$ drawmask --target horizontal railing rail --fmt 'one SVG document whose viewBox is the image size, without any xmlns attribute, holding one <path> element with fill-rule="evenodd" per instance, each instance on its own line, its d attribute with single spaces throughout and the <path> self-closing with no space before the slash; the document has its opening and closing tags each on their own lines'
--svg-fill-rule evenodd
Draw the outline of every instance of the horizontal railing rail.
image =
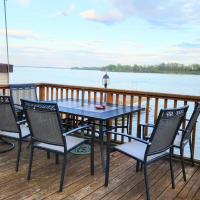
<svg viewBox="0 0 200 200">
<path fill-rule="evenodd" d="M 187 114 L 187 118 L 189 118 L 193 110 L 196 103 L 200 101 L 200 96 L 183 95 L 179 94 L 161 93 L 155 92 L 137 91 L 127 90 L 113 89 L 109 89 L 93 87 L 79 86 L 66 85 L 43 83 L 36 84 L 37 90 L 38 95 L 40 100 L 72 99 L 76 100 L 77 99 L 84 100 L 89 102 L 93 101 L 94 102 L 102 103 L 106 102 L 115 104 L 119 105 L 130 106 L 141 106 L 145 107 L 145 110 L 132 115 L 128 118 L 124 117 L 117 119 L 113 120 L 111 123 L 116 126 L 118 125 L 122 127 L 122 132 L 125 132 L 125 126 L 127 122 L 127 119 L 129 119 L 129 127 L 127 132 L 132 135 L 140 137 L 140 133 L 139 128 L 140 123 L 155 123 L 158 115 L 161 108 L 177 107 L 185 105 L 189 105 L 189 110 Z M 196 148 L 196 138 L 197 130 L 196 132 L 196 125 L 193 130 L 192 137 L 192 147 L 195 152 Z M 8 86 L 0 86 L 0 94 L 9 94 Z M 114 142 L 124 142 L 125 140 L 124 136 L 120 137 L 113 137 Z M 182 125 L 183 129 L 186 125 L 186 119 Z M 149 129 L 145 129 L 145 134 L 148 134 Z"/>
</svg>

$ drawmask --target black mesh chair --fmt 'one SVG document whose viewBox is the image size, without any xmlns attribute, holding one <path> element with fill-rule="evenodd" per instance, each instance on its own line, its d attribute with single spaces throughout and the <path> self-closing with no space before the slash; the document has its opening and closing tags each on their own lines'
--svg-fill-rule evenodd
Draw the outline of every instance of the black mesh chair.
<svg viewBox="0 0 200 200">
<path fill-rule="evenodd" d="M 81 127 L 76 128 L 65 133 L 64 134 L 63 130 L 57 104 L 51 103 L 43 103 L 35 102 L 24 100 L 22 100 L 22 104 L 27 120 L 28 124 L 30 128 L 31 136 L 31 150 L 30 155 L 28 175 L 27 179 L 30 180 L 31 176 L 31 170 L 32 166 L 33 154 L 35 148 L 44 150 L 48 152 L 53 152 L 57 154 L 63 155 L 63 163 L 61 175 L 60 186 L 59 191 L 63 190 L 64 177 L 65 173 L 65 166 L 67 162 L 67 155 L 69 151 L 70 151 L 88 140 L 82 138 L 76 137 L 72 134 L 79 132 L 77 131 L 91 129 L 91 125 L 85 125 Z M 93 145 L 94 135 L 94 128 L 92 128 L 91 151 L 91 175 L 95 174 L 94 173 L 94 149 Z"/>
<path fill-rule="evenodd" d="M 187 120 L 188 122 L 185 129 L 179 129 L 178 133 L 176 136 L 174 143 L 174 148 L 178 148 L 180 151 L 180 156 L 182 168 L 183 176 L 185 182 L 186 180 L 186 176 L 184 164 L 184 146 L 185 148 L 186 144 L 189 144 L 190 150 L 190 156 L 192 165 L 194 165 L 194 153 L 192 147 L 192 131 L 196 123 L 200 113 L 200 102 L 198 103 L 196 103 L 194 110 L 189 120 Z M 143 128 L 140 129 L 143 130 L 142 135 L 143 135 L 143 139 L 148 140 L 150 136 L 150 135 L 145 136 L 144 131 L 146 127 L 154 127 L 154 125 L 152 124 L 143 124 L 139 125 Z"/>
<path fill-rule="evenodd" d="M 126 136 L 128 138 L 133 141 L 119 145 L 115 146 L 114 149 L 132 158 L 137 160 L 137 166 L 136 170 L 138 170 L 138 164 L 141 163 L 144 165 L 144 176 L 147 198 L 149 200 L 150 198 L 149 187 L 148 183 L 147 170 L 147 165 L 148 165 L 166 156 L 170 156 L 170 164 L 171 176 L 172 188 L 175 188 L 174 174 L 173 172 L 172 159 L 173 143 L 176 136 L 178 130 L 183 120 L 189 106 L 187 106 L 175 109 L 162 109 L 159 114 L 157 121 L 149 141 L 141 140 L 142 139 L 132 137 L 132 136 L 120 133 L 110 132 L 107 133 L 107 158 L 105 184 L 106 187 L 108 184 L 109 173 L 110 155 L 109 157 L 110 151 L 110 138 L 111 134 L 122 135 Z"/>
<path fill-rule="evenodd" d="M 0 96 L 0 139 L 7 138 L 13 139 L 18 141 L 18 148 L 16 166 L 16 171 L 18 171 L 20 158 L 22 141 L 26 141 L 30 135 L 30 132 L 28 128 L 24 124 L 23 125 L 24 121 L 17 121 L 16 113 L 15 113 L 10 97 L 6 96 Z"/>
<path fill-rule="evenodd" d="M 32 101 L 36 101 L 38 100 L 36 90 L 36 88 L 34 84 L 11 84 L 10 87 L 10 94 L 12 102 L 14 106 L 16 112 L 19 119 L 22 119 L 23 114 L 23 110 L 21 104 L 21 99 L 24 99 Z"/>
</svg>

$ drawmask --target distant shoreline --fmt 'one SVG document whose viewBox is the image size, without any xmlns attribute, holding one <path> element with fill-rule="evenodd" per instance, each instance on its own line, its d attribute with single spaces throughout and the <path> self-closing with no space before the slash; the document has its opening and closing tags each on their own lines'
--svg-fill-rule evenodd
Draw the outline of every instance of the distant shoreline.
<svg viewBox="0 0 200 200">
<path fill-rule="evenodd" d="M 102 71 L 107 72 L 113 72 L 128 73 L 138 73 L 138 74 L 142 73 L 155 74 L 155 73 L 158 74 L 172 74 L 177 75 L 175 74 L 180 75 L 200 75 L 200 71 L 199 73 L 185 73 L 181 72 L 183 73 L 177 72 L 140 72 L 132 71 L 134 72 L 122 71 L 109 71 L 98 69 L 92 69 L 76 68 L 69 68 L 67 69 L 78 70 L 93 71 L 99 71 L 104 72 Z"/>
<path fill-rule="evenodd" d="M 50 69 L 62 69 L 81 70 L 89 70 L 107 72 L 115 72 L 134 73 L 149 73 L 166 74 L 170 74 L 189 75 L 200 75 L 200 64 L 186 65 L 175 63 L 168 63 L 170 64 L 161 63 L 163 64 L 155 65 L 144 66 L 140 65 L 132 65 L 134 66 L 128 65 L 119 65 L 121 64 L 115 65 L 110 65 L 103 67 L 52 67 L 32 66 L 14 66 L 14 68 L 21 68 Z"/>
<path fill-rule="evenodd" d="M 76 67 L 72 68 L 72 69 L 85 70 L 96 70 L 110 72 L 118 72 L 137 73 L 150 73 L 169 74 L 185 74 L 200 75 L 200 64 L 185 65 L 177 63 L 162 63 L 158 65 L 136 65 L 138 64 L 130 65 L 123 65 L 119 64 L 117 65 L 111 64 L 107 66 L 103 67 L 82 67 L 84 68 Z"/>
</svg>

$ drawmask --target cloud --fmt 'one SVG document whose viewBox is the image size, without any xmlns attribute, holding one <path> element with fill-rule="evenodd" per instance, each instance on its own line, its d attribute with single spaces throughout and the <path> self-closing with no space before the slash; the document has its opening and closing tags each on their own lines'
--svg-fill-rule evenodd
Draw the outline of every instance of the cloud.
<svg viewBox="0 0 200 200">
<path fill-rule="evenodd" d="M 103 23 L 106 24 L 113 24 L 116 22 L 120 22 L 128 18 L 135 17 L 140 18 L 144 20 L 150 24 L 154 26 L 160 27 L 171 28 L 175 29 L 189 25 L 200 25 L 200 0 L 166 0 L 168 1 L 159 0 L 106 0 L 106 5 L 110 6 L 106 11 L 97 14 L 95 10 L 88 10 L 81 13 L 81 16 L 85 19 Z"/>
<path fill-rule="evenodd" d="M 31 1 L 32 0 L 17 0 L 18 4 L 23 7 L 28 7 L 30 5 Z"/>
<path fill-rule="evenodd" d="M 190 42 L 192 43 L 187 42 L 189 43 L 186 42 L 185 43 L 179 44 L 178 47 L 188 48 L 199 49 L 200 49 L 200 43 L 196 43 Z"/>
<path fill-rule="evenodd" d="M 179 49 L 180 51 L 180 49 L 184 50 L 182 49 L 186 50 L 190 49 L 190 50 L 192 49 L 196 51 L 198 48 L 200 51 L 200 38 L 198 38 L 188 41 L 183 42 L 175 45 L 172 47 L 175 49 Z"/>
<path fill-rule="evenodd" d="M 192 48 L 188 49 L 183 47 L 171 46 L 158 52 L 154 51 L 155 52 L 150 51 L 146 52 L 130 51 L 113 50 L 106 48 L 99 48 L 98 46 L 94 47 L 95 43 L 91 42 L 91 44 L 87 44 L 80 42 L 74 41 L 66 41 L 60 46 L 61 42 L 56 41 L 52 43 L 54 44 L 48 45 L 52 42 L 47 43 L 43 43 L 43 42 L 32 45 L 24 44 L 14 45 L 10 45 L 10 52 L 11 62 L 16 65 L 33 66 L 71 66 L 69 67 L 78 66 L 102 66 L 110 64 L 110 63 L 115 64 L 121 63 L 122 64 L 158 64 L 162 62 L 177 62 L 187 64 L 200 63 L 200 48 Z M 87 46 L 92 46 L 89 48 L 84 48 Z"/>
<path fill-rule="evenodd" d="M 82 18 L 87 20 L 99 22 L 107 25 L 111 25 L 117 22 L 119 22 L 123 20 L 123 15 L 119 12 L 117 10 L 113 10 L 106 13 L 101 14 L 97 14 L 94 10 L 87 10 L 83 12 L 80 15 Z"/>
<path fill-rule="evenodd" d="M 151 24 L 157 26 L 159 26 L 175 28 L 190 24 L 191 25 L 199 25 L 200 23 L 200 1 L 198 0 L 169 0 L 165 1 L 161 0 L 154 1 L 156 0 L 109 0 L 113 7 L 117 8 L 124 16 L 129 17 L 136 16 L 142 18 Z"/>
<path fill-rule="evenodd" d="M 74 4 L 70 4 L 66 10 L 62 11 L 56 13 L 56 16 L 67 16 L 72 13 L 75 9 L 76 8 Z"/>
<path fill-rule="evenodd" d="M 31 32 L 33 31 L 25 30 L 24 31 L 18 30 L 8 30 L 8 37 L 20 39 L 32 39 L 36 40 L 39 39 L 39 36 L 33 33 Z M 4 29 L 0 29 L 0 36 L 1 36 L 5 35 L 5 31 Z"/>
<path fill-rule="evenodd" d="M 189 47 L 191 48 L 186 47 L 174 46 L 176 47 L 172 47 L 164 51 L 166 52 L 162 53 L 164 54 L 164 58 L 166 58 L 165 60 L 169 62 L 176 62 L 185 64 L 189 64 L 200 63 L 200 56 L 199 58 L 200 52 L 200 47 L 198 48 L 194 47 L 196 48 Z"/>
</svg>

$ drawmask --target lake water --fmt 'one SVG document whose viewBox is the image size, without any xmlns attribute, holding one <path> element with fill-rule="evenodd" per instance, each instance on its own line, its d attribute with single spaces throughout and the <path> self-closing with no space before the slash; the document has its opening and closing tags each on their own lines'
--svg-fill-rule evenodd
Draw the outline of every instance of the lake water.
<svg viewBox="0 0 200 200">
<path fill-rule="evenodd" d="M 126 89 L 143 91 L 158 92 L 180 94 L 193 95 L 200 96 L 200 76 L 198 75 L 157 74 L 149 73 L 132 73 L 112 72 L 107 73 L 110 77 L 110 83 L 109 88 Z M 73 70 L 69 69 L 41 68 L 36 68 L 14 67 L 14 72 L 10 76 L 10 83 L 41 83 L 39 82 L 48 83 L 52 83 L 72 85 L 102 87 L 102 78 L 105 73 L 100 71 Z M 200 159 L 200 123 L 197 123 L 197 129 L 196 148 L 195 157 Z M 189 110 L 190 114 L 193 110 Z M 188 155 L 188 148 L 186 152 Z"/>
<path fill-rule="evenodd" d="M 162 92 L 180 94 L 196 95 L 199 96 L 200 94 L 200 75 L 178 75 L 170 74 L 136 73 L 109 72 L 108 74 L 110 77 L 110 83 L 109 87 L 112 88 L 138 90 L 156 92 Z M 21 67 L 14 67 L 14 73 L 11 73 L 10 80 L 11 83 L 38 82 L 55 83 L 62 84 L 90 86 L 102 87 L 102 78 L 105 72 L 97 71 L 62 69 L 27 68 Z"/>
</svg>

